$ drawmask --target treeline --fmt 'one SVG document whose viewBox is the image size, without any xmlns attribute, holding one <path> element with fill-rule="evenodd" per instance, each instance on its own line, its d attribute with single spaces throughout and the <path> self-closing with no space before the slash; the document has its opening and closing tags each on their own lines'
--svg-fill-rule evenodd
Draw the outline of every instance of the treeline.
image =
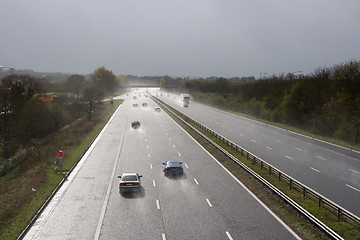
<svg viewBox="0 0 360 240">
<path fill-rule="evenodd" d="M 310 132 L 328 137 L 332 137 L 356 144 L 360 141 L 360 62 L 356 61 L 351 61 L 329 68 L 325 68 L 315 71 L 312 75 L 296 77 L 293 75 L 282 76 L 284 75 L 274 76 L 262 80 L 242 82 L 234 82 L 228 79 L 220 78 L 216 81 L 208 81 L 194 80 L 186 81 L 185 86 L 191 93 L 194 99 L 201 102 L 230 110 L 244 113 L 268 120 L 282 123 L 298 127 Z"/>
<path fill-rule="evenodd" d="M 6 173 L 9 169 L 21 166 L 26 166 L 26 163 L 14 162 L 11 158 L 21 149 L 28 148 L 36 142 L 48 136 L 80 118 L 88 116 L 90 121 L 93 113 L 104 96 L 109 96 L 115 93 L 118 86 L 127 80 L 121 78 L 119 79 L 103 66 L 94 71 L 92 79 L 88 80 L 82 75 L 75 74 L 69 76 L 64 82 L 50 82 L 43 78 L 37 78 L 26 75 L 19 75 L 13 74 L 0 79 L 0 175 Z M 51 96 L 50 101 L 44 101 L 41 96 Z"/>
</svg>

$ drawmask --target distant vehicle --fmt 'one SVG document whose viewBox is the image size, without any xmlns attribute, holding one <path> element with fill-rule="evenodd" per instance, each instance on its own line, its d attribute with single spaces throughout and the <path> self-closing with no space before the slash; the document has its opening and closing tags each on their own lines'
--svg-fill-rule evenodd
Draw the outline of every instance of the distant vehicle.
<svg viewBox="0 0 360 240">
<path fill-rule="evenodd" d="M 136 104 L 133 104 L 133 107 L 136 108 L 138 107 L 138 104 L 134 103 Z"/>
<path fill-rule="evenodd" d="M 140 127 L 140 122 L 138 121 L 133 121 L 131 125 L 133 129 L 134 127 L 135 129 Z"/>
<path fill-rule="evenodd" d="M 142 103 L 143 108 L 144 107 L 147 107 L 147 103 Z"/>
<path fill-rule="evenodd" d="M 163 171 L 165 176 L 167 176 L 169 174 L 175 174 L 182 175 L 183 173 L 183 171 L 182 162 L 176 161 L 168 161 L 165 163 L 163 163 Z"/>
<path fill-rule="evenodd" d="M 136 191 L 141 191 L 141 180 L 140 178 L 144 176 L 137 174 L 139 173 L 124 173 L 120 176 L 117 177 L 121 179 L 119 185 L 119 191 L 120 193 Z"/>
<path fill-rule="evenodd" d="M 133 96 L 133 100 L 136 100 L 138 98 L 135 96 Z"/>
<path fill-rule="evenodd" d="M 185 93 L 184 93 L 182 94 L 181 95 L 181 100 L 183 104 L 183 107 L 189 107 L 190 99 L 190 95 Z"/>
<path fill-rule="evenodd" d="M 161 108 L 159 107 L 155 107 L 155 112 L 161 112 Z"/>
</svg>

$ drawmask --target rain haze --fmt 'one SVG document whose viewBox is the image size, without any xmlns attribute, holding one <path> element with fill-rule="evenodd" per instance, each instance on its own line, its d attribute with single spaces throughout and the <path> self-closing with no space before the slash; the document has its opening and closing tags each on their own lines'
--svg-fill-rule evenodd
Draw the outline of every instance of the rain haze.
<svg viewBox="0 0 360 240">
<path fill-rule="evenodd" d="M 104 0 L 2 0 L 0 11 L 1 32 L 0 45 L 0 65 L 20 69 L 31 69 L 35 71 L 73 73 L 85 74 L 90 73 L 100 66 L 104 66 L 118 75 L 129 74 L 141 76 L 166 75 L 183 77 L 187 76 L 200 77 L 218 76 L 231 77 L 252 76 L 259 77 L 260 73 L 275 74 L 302 71 L 307 74 L 320 67 L 329 67 L 351 60 L 360 60 L 360 33 L 358 25 L 360 21 L 360 0 L 294 0 L 258 0 L 254 1 L 228 0 Z"/>
</svg>

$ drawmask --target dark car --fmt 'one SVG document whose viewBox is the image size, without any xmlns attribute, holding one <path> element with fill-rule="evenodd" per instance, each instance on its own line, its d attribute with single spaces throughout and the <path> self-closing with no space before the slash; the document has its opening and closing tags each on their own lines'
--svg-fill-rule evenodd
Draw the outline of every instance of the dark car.
<svg viewBox="0 0 360 240">
<path fill-rule="evenodd" d="M 140 178 L 143 176 L 136 173 L 124 173 L 120 176 L 117 177 L 121 179 L 119 185 L 119 193 L 138 191 L 136 192 L 141 191 L 141 182 Z"/>
<path fill-rule="evenodd" d="M 133 129 L 134 127 L 135 129 L 140 127 L 140 122 L 138 121 L 133 121 L 131 125 Z"/>
<path fill-rule="evenodd" d="M 161 112 L 161 108 L 159 107 L 155 107 L 155 112 Z"/>
<path fill-rule="evenodd" d="M 143 108 L 144 107 L 147 107 L 147 103 L 142 103 Z"/>
<path fill-rule="evenodd" d="M 167 176 L 169 174 L 175 174 L 182 175 L 183 173 L 183 171 L 182 162 L 176 161 L 168 161 L 165 163 L 163 163 L 163 171 L 165 176 Z"/>
</svg>

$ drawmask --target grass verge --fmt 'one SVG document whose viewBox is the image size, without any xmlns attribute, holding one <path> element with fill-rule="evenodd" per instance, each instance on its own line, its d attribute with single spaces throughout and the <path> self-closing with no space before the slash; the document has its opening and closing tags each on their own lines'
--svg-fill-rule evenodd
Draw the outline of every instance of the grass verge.
<svg viewBox="0 0 360 240">
<path fill-rule="evenodd" d="M 348 142 L 343 141 L 336 139 L 314 134 L 309 132 L 302 129 L 287 125 L 282 123 L 274 122 L 266 120 L 249 115 L 238 112 L 233 111 L 224 109 L 208 104 L 196 101 L 194 101 L 200 104 L 226 112 L 246 118 L 260 122 L 283 129 L 287 130 L 310 137 L 316 139 L 328 142 L 336 145 L 355 150 L 360 151 L 360 146 L 355 145 Z"/>
<path fill-rule="evenodd" d="M 205 148 L 242 182 L 262 201 L 303 239 L 326 239 L 327 237 L 322 231 L 317 228 L 294 209 L 283 201 L 283 200 L 262 184 L 238 165 L 228 158 L 181 121 L 175 117 L 165 109 L 164 109 L 171 117 L 191 135 Z M 288 184 L 284 181 L 279 181 L 277 176 L 269 174 L 268 170 L 261 168 L 259 164 L 253 164 L 253 160 L 247 160 L 246 156 L 240 154 L 242 153 L 237 152 L 229 146 L 203 130 L 196 125 L 188 118 L 174 109 L 166 105 L 168 107 L 179 116 L 194 127 L 200 131 L 256 172 L 296 202 L 336 232 L 345 239 L 360 239 L 360 226 L 342 219 L 338 222 L 336 213 L 329 209 L 318 206 L 318 201 L 310 197 L 303 197 L 302 193 L 299 189 L 295 188 L 290 189 Z"/>
<path fill-rule="evenodd" d="M 63 178 L 64 176 L 54 169 L 54 161 L 57 157 L 54 158 L 48 154 L 43 154 L 41 159 L 36 163 L 30 169 L 20 176 L 14 177 L 10 174 L 0 179 L 1 187 L 0 203 L 2 203 L 0 237 L 3 240 L 9 240 L 16 239 L 30 222 Z M 60 131 L 52 136 L 48 141 L 44 141 L 45 145 L 40 148 L 54 156 L 57 156 L 58 149 L 64 149 L 64 171 L 69 171 L 79 160 L 93 140 L 103 128 L 119 105 L 121 104 L 123 100 L 115 100 L 112 106 L 108 102 L 104 102 L 98 110 L 91 123 L 86 118 L 67 127 L 65 131 Z"/>
</svg>

